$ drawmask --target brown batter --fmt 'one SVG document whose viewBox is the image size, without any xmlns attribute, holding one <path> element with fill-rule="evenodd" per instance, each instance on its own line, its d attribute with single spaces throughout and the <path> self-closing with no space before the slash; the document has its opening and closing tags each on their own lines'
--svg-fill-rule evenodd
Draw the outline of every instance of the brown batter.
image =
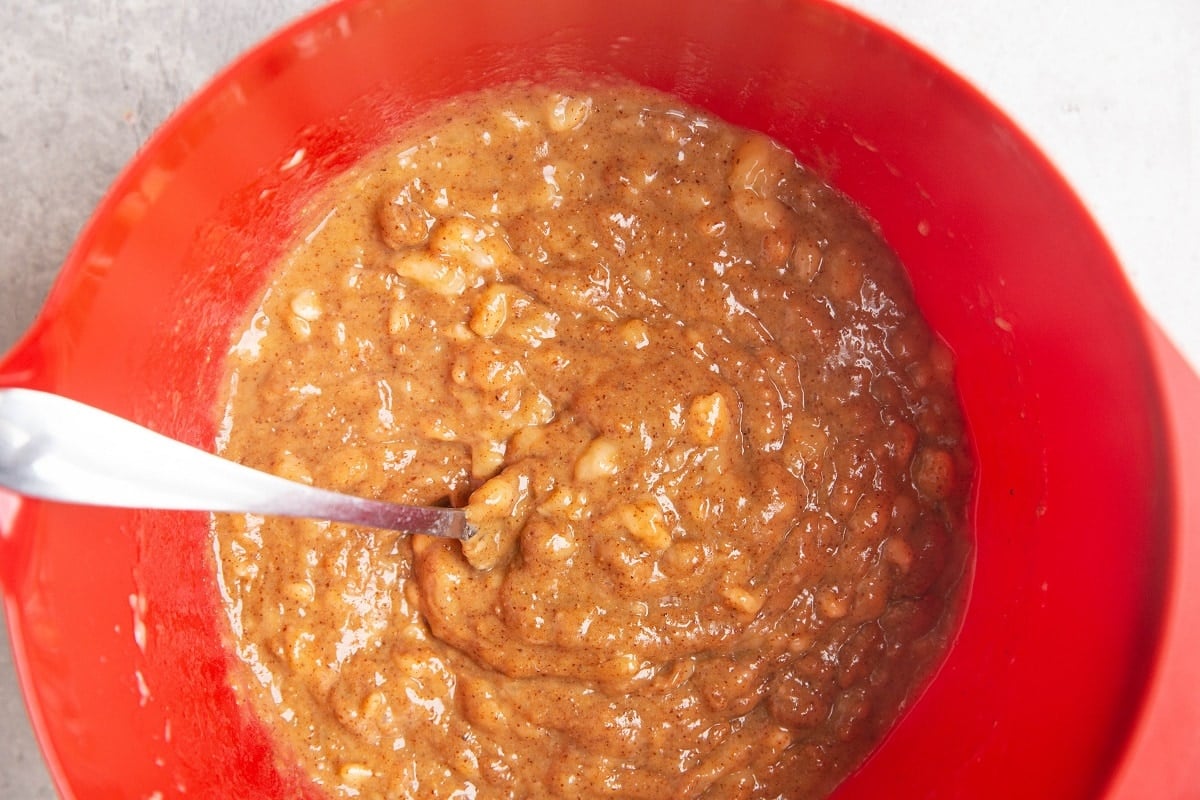
<svg viewBox="0 0 1200 800">
<path fill-rule="evenodd" d="M 576 80 L 561 87 L 514 85 L 454 101 L 416 124 L 325 193 L 231 354 L 222 448 L 230 458 L 323 487 L 410 503 L 464 503 L 481 534 L 467 544 L 310 522 L 223 516 L 214 522 L 219 574 L 236 651 L 247 668 L 241 691 L 277 735 L 283 762 L 298 762 L 335 796 L 379 798 L 591 797 L 652 798 L 820 797 L 853 769 L 879 740 L 947 645 L 967 548 L 964 520 L 969 474 L 949 355 L 918 315 L 899 263 L 854 208 L 772 142 L 640 87 Z"/>
</svg>

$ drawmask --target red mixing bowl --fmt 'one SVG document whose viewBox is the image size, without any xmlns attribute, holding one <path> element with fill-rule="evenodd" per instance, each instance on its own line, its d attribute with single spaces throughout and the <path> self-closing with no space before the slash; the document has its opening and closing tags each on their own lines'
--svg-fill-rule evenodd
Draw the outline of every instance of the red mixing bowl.
<svg viewBox="0 0 1200 800">
<path fill-rule="evenodd" d="M 0 364 L 0 384 L 48 389 L 99 406 L 201 447 L 212 448 L 217 387 L 229 334 L 263 286 L 308 197 L 382 141 L 392 127 L 447 96 L 507 79 L 545 75 L 562 68 L 621 74 L 778 137 L 867 210 L 908 265 L 919 303 L 958 357 L 961 393 L 978 457 L 975 567 L 962 631 L 938 675 L 873 757 L 837 791 L 837 798 L 1159 798 L 1200 796 L 1200 693 L 1191 686 L 1200 662 L 1200 506 L 1186 489 L 1200 487 L 1200 384 L 1141 311 L 1106 243 L 1072 192 L 1033 146 L 987 101 L 927 56 L 871 22 L 818 0 L 349 0 L 313 14 L 249 53 L 174 116 L 121 176 L 82 235 L 32 330 Z M 26 500 L 0 491 L 0 574 L 16 662 L 35 728 L 58 788 L 67 798 L 284 798 L 319 795 L 299 775 L 278 772 L 263 727 L 244 716 L 230 690 L 205 515 L 85 509 Z"/>
</svg>

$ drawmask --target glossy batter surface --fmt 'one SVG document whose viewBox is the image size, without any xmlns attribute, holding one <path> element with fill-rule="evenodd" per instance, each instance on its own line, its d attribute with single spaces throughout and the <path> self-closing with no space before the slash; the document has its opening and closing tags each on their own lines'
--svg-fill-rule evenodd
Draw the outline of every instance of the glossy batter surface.
<svg viewBox="0 0 1200 800">
<path fill-rule="evenodd" d="M 563 86 L 512 85 L 452 102 L 418 122 L 325 193 L 231 354 L 222 446 L 227 457 L 325 487 L 412 503 L 464 505 L 482 533 L 467 545 L 312 522 L 221 516 L 214 523 L 218 570 L 248 703 L 277 733 L 281 762 L 300 764 L 335 796 L 383 798 L 433 797 L 810 798 L 824 795 L 870 751 L 941 654 L 951 633 L 968 544 L 963 522 L 970 475 L 948 353 L 920 319 L 897 261 L 853 207 L 772 142 L 642 88 L 578 80 Z"/>
</svg>

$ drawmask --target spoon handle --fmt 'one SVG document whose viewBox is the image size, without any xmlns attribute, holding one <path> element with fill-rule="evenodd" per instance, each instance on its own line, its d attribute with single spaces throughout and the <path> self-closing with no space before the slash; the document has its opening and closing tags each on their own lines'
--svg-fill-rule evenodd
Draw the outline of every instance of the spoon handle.
<svg viewBox="0 0 1200 800">
<path fill-rule="evenodd" d="M 177 441 L 96 408 L 57 395 L 29 389 L 0 388 L 0 485 L 23 495 L 60 502 L 113 507 L 228 512 L 322 519 L 400 531 L 467 540 L 473 533 L 462 510 L 401 505 L 322 490 L 255 470 Z"/>
</svg>

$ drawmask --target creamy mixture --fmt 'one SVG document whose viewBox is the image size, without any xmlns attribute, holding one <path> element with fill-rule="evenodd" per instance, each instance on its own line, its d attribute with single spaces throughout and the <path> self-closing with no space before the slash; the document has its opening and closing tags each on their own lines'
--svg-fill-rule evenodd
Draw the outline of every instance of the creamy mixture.
<svg viewBox="0 0 1200 800">
<path fill-rule="evenodd" d="M 917 313 L 901 265 L 854 208 L 771 141 L 640 87 L 579 80 L 561 86 L 515 85 L 452 101 L 413 125 L 325 193 L 230 355 L 222 448 L 227 457 L 322 487 L 410 503 L 463 505 L 480 533 L 466 544 L 309 521 L 220 516 L 214 522 L 219 578 L 243 672 L 238 688 L 277 737 L 281 764 L 299 764 L 335 798 L 659 798 L 820 797 L 862 761 L 933 667 L 952 633 L 968 542 L 963 523 L 970 475 L 948 353 Z"/>
</svg>

